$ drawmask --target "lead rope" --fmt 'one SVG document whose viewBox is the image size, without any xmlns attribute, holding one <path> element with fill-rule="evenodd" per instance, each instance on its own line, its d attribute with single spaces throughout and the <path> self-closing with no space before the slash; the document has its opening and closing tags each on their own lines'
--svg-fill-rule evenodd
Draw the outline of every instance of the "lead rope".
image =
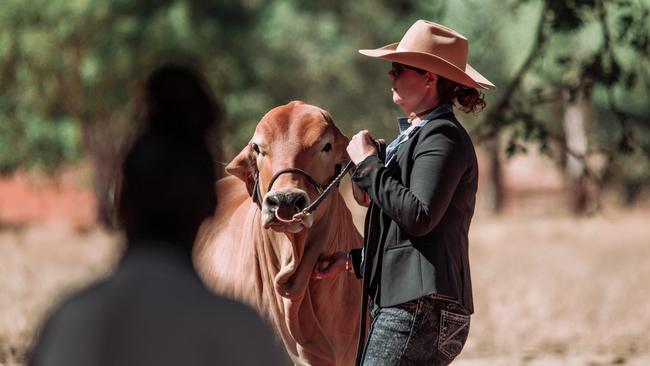
<svg viewBox="0 0 650 366">
<path fill-rule="evenodd" d="M 351 169 L 353 164 L 350 160 L 337 176 L 331 180 L 329 184 L 325 187 L 315 201 L 301 211 L 293 215 L 291 219 L 284 219 L 278 215 L 278 210 L 275 210 L 275 216 L 278 221 L 288 224 L 298 222 L 302 222 L 303 218 L 311 213 L 317 209 L 319 205 L 323 202 L 327 195 L 340 181 L 345 175 Z"/>
</svg>

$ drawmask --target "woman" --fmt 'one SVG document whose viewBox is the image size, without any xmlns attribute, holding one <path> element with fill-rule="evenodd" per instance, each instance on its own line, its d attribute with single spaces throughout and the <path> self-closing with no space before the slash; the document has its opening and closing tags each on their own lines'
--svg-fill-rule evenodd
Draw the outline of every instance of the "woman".
<svg viewBox="0 0 650 366">
<path fill-rule="evenodd" d="M 474 209 L 478 175 L 476 156 L 470 137 L 454 116 L 452 106 L 456 105 L 466 112 L 475 112 L 486 106 L 479 89 L 494 89 L 494 85 L 467 64 L 468 41 L 454 30 L 419 19 L 405 34 L 401 41 L 375 50 L 359 50 L 363 55 L 393 62 L 391 70 L 393 101 L 410 117 L 399 119 L 400 135 L 387 147 L 385 160 L 380 159 L 370 134 L 365 129 L 352 138 L 347 149 L 351 159 L 357 166 L 352 178 L 357 202 L 369 206 L 366 219 L 364 249 L 348 253 L 337 253 L 322 259 L 314 272 L 314 278 L 329 278 L 347 269 L 353 271 L 364 282 L 364 310 L 367 297 L 372 299 L 371 324 L 366 343 L 362 333 L 357 363 L 365 365 L 447 365 L 459 354 L 466 340 L 473 306 L 468 251 L 468 232 Z"/>
</svg>

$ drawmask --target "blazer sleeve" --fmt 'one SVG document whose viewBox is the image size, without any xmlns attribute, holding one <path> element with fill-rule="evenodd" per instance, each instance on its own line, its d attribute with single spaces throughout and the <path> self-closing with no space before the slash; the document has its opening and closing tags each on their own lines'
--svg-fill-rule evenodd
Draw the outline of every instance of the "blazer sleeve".
<svg viewBox="0 0 650 366">
<path fill-rule="evenodd" d="M 413 166 L 410 175 L 410 187 L 406 187 L 397 179 L 388 174 L 387 170 L 382 161 L 376 156 L 370 156 L 360 163 L 352 176 L 352 180 L 367 192 L 376 205 L 410 235 L 416 237 L 423 236 L 431 232 L 438 224 L 446 212 L 457 186 L 466 169 L 466 164 L 459 141 L 459 135 L 455 126 L 443 125 L 432 130 L 420 132 L 426 134 L 420 138 L 413 152 Z"/>
</svg>

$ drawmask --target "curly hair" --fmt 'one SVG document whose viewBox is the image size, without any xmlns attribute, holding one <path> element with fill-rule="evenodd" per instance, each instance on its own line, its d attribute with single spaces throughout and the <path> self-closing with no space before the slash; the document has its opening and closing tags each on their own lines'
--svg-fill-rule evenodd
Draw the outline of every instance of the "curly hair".
<svg viewBox="0 0 650 366">
<path fill-rule="evenodd" d="M 466 113 L 475 113 L 481 111 L 486 107 L 486 103 L 484 99 L 484 94 L 478 91 L 477 89 L 465 86 L 438 75 L 437 88 L 438 95 L 440 99 L 440 103 L 448 103 L 455 105 L 456 100 L 460 105 L 459 109 Z"/>
</svg>

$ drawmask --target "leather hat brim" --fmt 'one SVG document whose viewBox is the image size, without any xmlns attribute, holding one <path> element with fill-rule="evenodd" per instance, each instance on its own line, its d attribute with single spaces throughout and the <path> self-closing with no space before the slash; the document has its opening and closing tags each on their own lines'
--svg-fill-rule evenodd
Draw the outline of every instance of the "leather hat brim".
<svg viewBox="0 0 650 366">
<path fill-rule="evenodd" d="M 408 51 L 397 51 L 398 42 L 376 49 L 361 49 L 358 52 L 366 56 L 404 64 L 432 72 L 443 77 L 469 87 L 488 90 L 495 90 L 496 86 L 467 63 L 464 71 L 449 62 L 438 56 L 429 53 Z"/>
</svg>

